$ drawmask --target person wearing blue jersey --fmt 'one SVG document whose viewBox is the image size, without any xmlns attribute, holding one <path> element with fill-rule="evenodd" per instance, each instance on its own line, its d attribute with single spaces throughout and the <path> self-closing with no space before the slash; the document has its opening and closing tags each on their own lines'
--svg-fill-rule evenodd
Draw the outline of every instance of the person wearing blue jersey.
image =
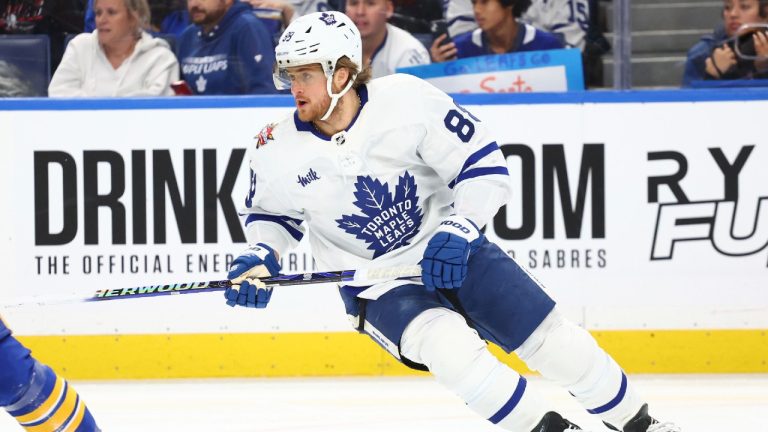
<svg viewBox="0 0 768 432">
<path fill-rule="evenodd" d="M 352 325 L 409 367 L 430 371 L 439 382 L 462 398 L 473 411 L 502 429 L 519 432 L 562 432 L 582 429 L 566 419 L 521 376 L 490 353 L 486 340 L 518 355 L 531 368 L 565 387 L 591 412 L 623 432 L 680 432 L 674 424 L 658 422 L 649 415 L 647 405 L 619 366 L 586 331 L 565 318 L 543 287 L 511 257 L 485 237 L 481 229 L 507 201 L 512 189 L 505 157 L 485 124 L 443 92 L 417 77 L 397 73 L 370 81 L 370 68 L 364 68 L 361 34 L 350 18 L 338 12 L 312 13 L 297 19 L 285 30 L 276 49 L 275 86 L 291 90 L 296 110 L 262 129 L 249 149 L 250 185 L 243 210 L 250 247 L 234 260 L 227 276 L 233 285 L 225 291 L 227 305 L 266 308 L 273 293 L 260 279 L 280 273 L 279 257 L 306 236 L 319 269 L 379 268 L 420 264 L 421 281 L 403 280 L 391 275 L 368 282 L 346 282 L 338 287 Z"/>
<path fill-rule="evenodd" d="M 445 43 L 447 36 L 440 36 L 435 40 L 430 48 L 430 53 L 434 62 L 441 62 L 450 60 L 487 55 L 526 51 L 534 51 L 565 48 L 562 38 L 520 21 L 520 17 L 527 11 L 531 4 L 531 0 L 472 0 L 475 19 L 479 28 L 453 37 L 453 41 Z"/>
<path fill-rule="evenodd" d="M 0 405 L 27 430 L 39 432 L 96 432 L 100 431 L 92 415 L 84 402 L 69 383 L 58 375 L 49 367 L 32 357 L 29 351 L 13 335 L 0 317 Z"/>
<path fill-rule="evenodd" d="M 263 94 L 276 93 L 271 78 L 274 55 L 272 38 L 267 29 L 253 13 L 251 4 L 237 0 L 188 0 L 187 4 L 190 18 L 193 24 L 184 31 L 177 42 L 177 56 L 181 64 L 181 74 L 194 93 L 200 95 Z"/>
</svg>

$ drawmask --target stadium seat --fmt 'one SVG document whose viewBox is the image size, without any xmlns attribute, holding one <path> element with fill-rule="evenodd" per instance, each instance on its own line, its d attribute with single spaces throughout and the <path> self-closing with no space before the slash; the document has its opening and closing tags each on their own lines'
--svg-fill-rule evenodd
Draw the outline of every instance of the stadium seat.
<svg viewBox="0 0 768 432">
<path fill-rule="evenodd" d="M 14 96 L 18 97 L 41 96 L 47 96 L 47 89 L 50 78 L 50 42 L 47 35 L 0 35 L 0 96 Z"/>
</svg>

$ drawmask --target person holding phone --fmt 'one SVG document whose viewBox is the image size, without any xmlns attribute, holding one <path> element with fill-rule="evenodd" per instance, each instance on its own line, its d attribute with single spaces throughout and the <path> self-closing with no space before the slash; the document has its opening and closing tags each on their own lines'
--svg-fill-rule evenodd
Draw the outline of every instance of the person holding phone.
<svg viewBox="0 0 768 432">
<path fill-rule="evenodd" d="M 473 31 L 455 36 L 452 41 L 448 42 L 448 35 L 441 35 L 435 39 L 430 49 L 431 58 L 435 62 L 441 62 L 464 58 L 495 54 L 501 54 L 524 51 L 533 51 L 565 48 L 562 40 L 557 36 L 520 21 L 520 17 L 527 11 L 531 4 L 531 0 L 472 0 L 473 12 L 479 28 Z"/>
<path fill-rule="evenodd" d="M 764 78 L 768 77 L 768 38 L 765 31 L 756 31 L 741 35 L 738 30 L 745 24 L 768 24 L 768 0 L 723 0 L 722 22 L 712 34 L 702 37 L 699 42 L 688 51 L 683 78 L 683 87 L 691 86 L 693 81 L 702 80 L 735 79 Z M 736 44 L 748 44 L 756 59 L 738 59 Z"/>
</svg>

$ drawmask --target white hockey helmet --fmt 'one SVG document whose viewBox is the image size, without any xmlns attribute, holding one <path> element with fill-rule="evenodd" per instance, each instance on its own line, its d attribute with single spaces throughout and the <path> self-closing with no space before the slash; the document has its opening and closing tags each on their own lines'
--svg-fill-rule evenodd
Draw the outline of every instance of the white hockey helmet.
<svg viewBox="0 0 768 432">
<path fill-rule="evenodd" d="M 327 78 L 327 90 L 331 100 L 331 105 L 322 120 L 327 119 L 339 100 L 351 87 L 357 75 L 352 76 L 345 88 L 337 94 L 333 93 L 331 79 L 339 59 L 346 56 L 358 67 L 358 72 L 362 71 L 362 43 L 359 31 L 350 18 L 340 12 L 316 12 L 302 16 L 290 24 L 283 33 L 275 50 L 276 61 L 273 73 L 273 78 L 276 88 L 283 90 L 290 88 L 291 82 L 286 72 L 286 68 L 315 64 L 320 64 Z"/>
</svg>

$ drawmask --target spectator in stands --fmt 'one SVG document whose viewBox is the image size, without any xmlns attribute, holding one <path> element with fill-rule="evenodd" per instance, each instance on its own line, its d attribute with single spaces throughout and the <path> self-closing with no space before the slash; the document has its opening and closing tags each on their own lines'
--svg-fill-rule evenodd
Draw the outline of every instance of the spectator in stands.
<svg viewBox="0 0 768 432">
<path fill-rule="evenodd" d="M 363 61 L 366 66 L 370 65 L 374 79 L 375 78 L 393 74 L 397 68 L 413 66 L 430 63 L 429 54 L 423 44 L 409 33 L 387 22 L 392 15 L 394 8 L 392 0 L 346 0 L 345 12 L 359 29 L 363 46 Z"/>
<path fill-rule="evenodd" d="M 77 97 L 156 96 L 173 94 L 170 84 L 179 79 L 179 65 L 167 42 L 153 37 L 143 30 L 150 23 L 150 13 L 147 0 L 95 0 L 94 6 L 97 29 L 92 33 L 83 33 L 75 37 L 68 45 L 63 58 L 49 85 L 49 96 L 60 97 Z"/>
<path fill-rule="evenodd" d="M 748 43 L 753 44 L 753 50 L 757 56 L 764 59 L 752 60 L 738 59 L 733 44 L 745 42 L 737 33 L 738 29 L 744 24 L 753 23 L 768 23 L 768 0 L 724 0 L 723 15 L 723 24 L 717 27 L 712 34 L 702 37 L 700 41 L 688 51 L 683 80 L 683 86 L 690 86 L 696 80 L 736 79 L 749 78 L 768 78 L 768 38 L 764 32 L 756 32 L 745 37 L 753 39 Z"/>
<path fill-rule="evenodd" d="M 531 0 L 530 6 L 522 16 L 522 21 L 544 30 L 560 36 L 565 44 L 571 47 L 576 47 L 583 50 L 585 45 L 585 39 L 590 26 L 590 0 Z M 453 36 L 475 30 L 477 26 L 473 11 L 472 0 L 445 0 L 444 5 L 444 15 L 449 25 L 449 34 Z"/>
<path fill-rule="evenodd" d="M 150 25 L 146 30 L 155 35 L 170 35 L 179 36 L 190 24 L 189 16 L 187 10 L 186 5 L 184 0 L 152 0 L 150 3 L 151 20 Z M 84 29 L 85 32 L 91 32 L 96 28 L 95 17 L 93 10 L 93 0 L 88 0 L 85 16 Z"/>
<path fill-rule="evenodd" d="M 274 50 L 271 36 L 265 27 L 252 12 L 252 6 L 248 3 L 237 0 L 188 0 L 188 7 L 190 18 L 194 24 L 186 29 L 179 39 L 177 53 L 181 63 L 182 76 L 190 85 L 194 93 L 203 95 L 226 94 L 255 94 L 276 93 L 272 78 L 272 69 L 274 62 Z"/>
<path fill-rule="evenodd" d="M 473 12 L 479 28 L 471 32 L 461 34 L 453 38 L 453 42 L 443 43 L 447 39 L 445 35 L 436 38 L 430 49 L 433 61 L 440 62 L 461 58 L 473 57 L 483 55 L 564 48 L 564 44 L 559 37 L 524 23 L 518 19 L 528 10 L 532 0 L 472 0 Z"/>
</svg>

